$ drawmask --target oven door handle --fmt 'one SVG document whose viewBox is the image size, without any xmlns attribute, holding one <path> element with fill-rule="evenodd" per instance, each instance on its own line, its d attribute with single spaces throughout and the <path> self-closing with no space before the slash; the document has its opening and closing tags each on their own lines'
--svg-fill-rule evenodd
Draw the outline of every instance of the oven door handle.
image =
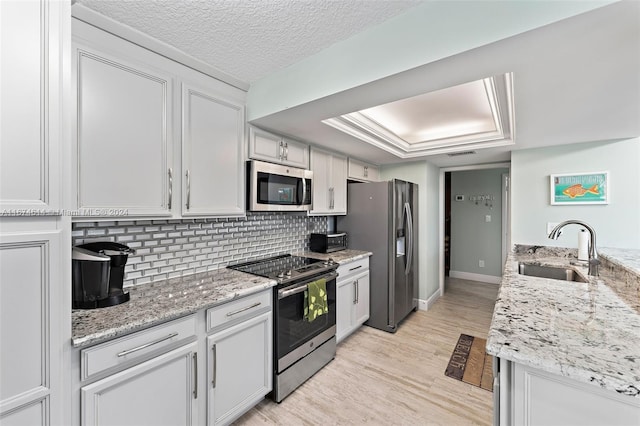
<svg viewBox="0 0 640 426">
<path fill-rule="evenodd" d="M 302 284 L 290 289 L 284 289 L 278 290 L 278 300 L 306 291 L 308 287 L 308 283 L 324 278 L 328 281 L 335 279 L 339 275 L 335 272 L 331 272 L 331 273 L 320 276 L 312 279 Z"/>
</svg>

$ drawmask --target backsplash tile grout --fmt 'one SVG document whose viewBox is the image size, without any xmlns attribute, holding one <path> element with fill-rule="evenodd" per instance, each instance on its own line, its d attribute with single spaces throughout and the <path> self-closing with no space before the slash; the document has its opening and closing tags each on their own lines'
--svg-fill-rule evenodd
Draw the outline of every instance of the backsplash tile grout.
<svg viewBox="0 0 640 426">
<path fill-rule="evenodd" d="M 246 218 L 230 218 L 150 220 L 111 222 L 79 222 L 72 225 L 73 246 L 98 241 L 110 241 L 124 244 L 136 250 L 135 254 L 129 256 L 125 269 L 124 287 L 128 287 L 217 269 L 235 263 L 309 249 L 309 237 L 311 232 L 325 232 L 327 228 L 327 216 L 309 217 L 304 213 L 289 213 L 281 212 L 259 213 L 247 212 Z"/>
</svg>

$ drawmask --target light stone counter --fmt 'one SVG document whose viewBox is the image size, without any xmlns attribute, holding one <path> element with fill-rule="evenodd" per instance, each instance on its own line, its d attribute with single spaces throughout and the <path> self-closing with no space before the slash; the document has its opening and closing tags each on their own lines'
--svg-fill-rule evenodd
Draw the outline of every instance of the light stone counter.
<svg viewBox="0 0 640 426">
<path fill-rule="evenodd" d="M 276 281 L 224 268 L 212 271 L 138 286 L 129 289 L 131 300 L 116 306 L 98 309 L 72 311 L 72 344 L 75 348 L 96 344 L 117 337 L 134 332 L 174 319 L 270 288 L 276 285 Z"/>
<path fill-rule="evenodd" d="M 223 268 L 218 270 L 142 285 L 128 289 L 131 298 L 128 302 L 112 307 L 88 310 L 72 310 L 72 345 L 77 348 L 96 344 L 190 314 L 275 286 L 277 281 L 229 269 Z M 341 264 L 361 259 L 370 256 L 371 252 L 356 250 L 344 250 L 327 254 L 311 252 L 296 253 L 297 255 L 326 260 L 330 258 Z"/>
<path fill-rule="evenodd" d="M 329 253 L 320 253 L 308 251 L 303 252 L 295 253 L 296 255 L 325 260 L 332 259 L 336 262 L 340 264 L 348 263 L 368 257 L 372 255 L 372 253 L 368 251 L 349 249 Z"/>
<path fill-rule="evenodd" d="M 508 256 L 498 297 L 495 307 L 486 347 L 488 353 L 508 360 L 635 397 L 640 399 L 640 302 L 637 295 L 640 290 L 640 275 L 630 274 L 628 270 L 622 274 L 628 281 L 620 285 L 620 269 L 610 262 L 620 257 L 624 262 L 637 265 L 637 260 L 631 252 L 602 249 L 600 278 L 589 277 L 589 283 L 572 282 L 519 275 L 517 263 L 521 261 L 549 266 L 571 267 L 587 278 L 587 267 L 570 265 L 575 261 L 576 250 L 533 246 L 517 246 Z"/>
</svg>

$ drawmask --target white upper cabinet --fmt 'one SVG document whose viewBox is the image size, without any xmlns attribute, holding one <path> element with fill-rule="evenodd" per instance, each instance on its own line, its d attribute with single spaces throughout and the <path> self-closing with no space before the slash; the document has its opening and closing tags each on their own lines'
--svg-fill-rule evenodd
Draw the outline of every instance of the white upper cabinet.
<svg viewBox="0 0 640 426">
<path fill-rule="evenodd" d="M 354 180 L 366 182 L 371 181 L 375 182 L 379 180 L 379 167 L 372 164 L 349 158 L 348 161 L 348 178 Z"/>
<path fill-rule="evenodd" d="M 0 97 L 0 210 L 6 215 L 14 214 L 21 215 L 37 214 L 47 211 L 53 213 L 60 207 L 59 149 L 61 141 L 61 119 L 63 99 L 62 78 L 64 29 L 60 24 L 61 20 L 58 10 L 65 6 L 52 2 L 31 0 L 27 1 L 0 1 L 0 39 L 2 43 L 0 51 L 1 76 Z"/>
<path fill-rule="evenodd" d="M 77 191 L 77 205 L 79 209 L 104 209 L 104 215 L 109 215 L 109 209 L 123 209 L 127 216 L 167 216 L 171 214 L 175 175 L 172 165 L 172 102 L 173 84 L 171 76 L 152 69 L 142 64 L 108 54 L 74 42 L 74 80 L 76 84 L 75 96 L 77 119 L 75 136 L 78 166 L 76 179 Z M 113 49 L 126 42 L 114 37 Z M 133 50 L 137 46 L 126 46 Z"/>
<path fill-rule="evenodd" d="M 77 117 L 75 141 L 77 207 L 81 216 L 114 220 L 130 217 L 182 217 L 243 216 L 245 212 L 245 92 L 109 33 L 74 19 L 73 23 L 75 84 L 73 96 L 76 103 Z"/>
<path fill-rule="evenodd" d="M 227 216 L 240 216 L 245 214 L 244 199 L 244 184 L 245 180 L 244 167 L 244 93 L 239 90 L 235 97 L 221 94 L 215 87 L 194 86 L 183 82 L 182 87 L 182 171 L 182 216 L 220 215 Z"/>
<path fill-rule="evenodd" d="M 347 212 L 347 158 L 337 154 L 321 150 L 315 148 L 311 148 L 311 169 L 313 172 L 313 207 L 309 214 L 312 215 L 345 215 Z"/>
<path fill-rule="evenodd" d="M 253 159 L 282 164 L 308 169 L 309 167 L 309 149 L 308 145 L 276 135 L 254 127 L 250 127 L 249 132 L 249 157 Z"/>
</svg>

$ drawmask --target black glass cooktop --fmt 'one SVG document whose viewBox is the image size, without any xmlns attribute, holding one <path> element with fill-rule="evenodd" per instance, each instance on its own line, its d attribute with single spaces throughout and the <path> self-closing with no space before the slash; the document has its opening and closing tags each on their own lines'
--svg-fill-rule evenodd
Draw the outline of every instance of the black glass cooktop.
<svg viewBox="0 0 640 426">
<path fill-rule="evenodd" d="M 289 255 L 287 254 L 265 259 L 247 262 L 235 265 L 228 266 L 228 268 L 255 275 L 271 278 L 276 280 L 281 283 L 322 273 L 326 271 L 337 267 L 336 263 L 332 261 L 323 261 L 318 259 Z"/>
</svg>

